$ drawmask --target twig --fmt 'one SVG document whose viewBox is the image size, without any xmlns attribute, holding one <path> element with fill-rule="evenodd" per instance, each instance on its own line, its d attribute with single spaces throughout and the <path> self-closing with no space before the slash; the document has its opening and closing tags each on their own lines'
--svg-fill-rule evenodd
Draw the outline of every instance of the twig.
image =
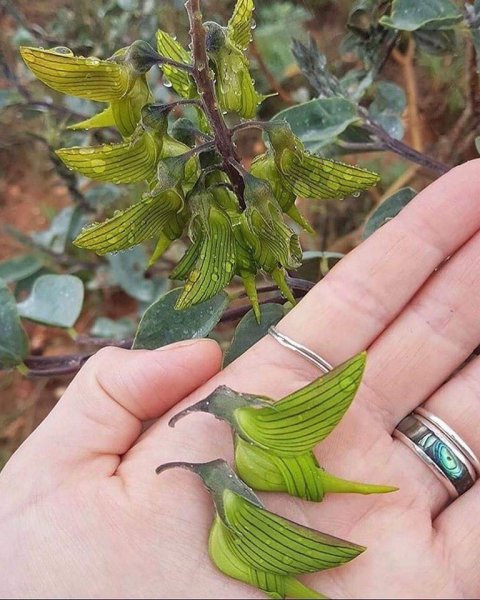
<svg viewBox="0 0 480 600">
<path fill-rule="evenodd" d="M 200 0 L 187 0 L 185 5 L 189 19 L 193 65 L 192 75 L 200 95 L 204 110 L 214 134 L 215 140 L 219 153 L 222 157 L 225 169 L 235 190 L 241 206 L 245 208 L 243 197 L 244 185 L 243 178 L 231 163 L 231 160 L 239 160 L 232 141 L 232 136 L 219 109 L 214 87 L 213 79 L 206 50 L 206 33 L 203 25 L 200 4 Z"/>
<path fill-rule="evenodd" d="M 413 64 L 415 52 L 415 43 L 413 37 L 409 38 L 406 54 L 402 54 L 398 49 L 393 49 L 392 55 L 396 62 L 401 65 L 404 75 L 408 104 L 408 112 L 410 123 L 410 129 L 412 140 L 412 147 L 419 152 L 423 152 L 424 148 L 422 132 L 422 125 L 418 107 L 418 93 L 415 70 Z"/>
<path fill-rule="evenodd" d="M 28 356 L 24 362 L 28 369 L 28 377 L 48 377 L 70 375 L 76 373 L 95 352 L 88 353 L 52 356 Z M 133 343 L 133 338 L 118 339 L 93 337 L 86 335 L 78 335 L 75 341 L 79 344 L 95 346 L 99 348 L 109 346 L 130 349 Z M 287 277 L 287 281 L 297 299 L 303 297 L 315 284 L 309 281 L 291 277 Z M 223 314 L 220 320 L 221 323 L 234 321 L 244 316 L 251 308 L 250 304 L 246 304 L 227 309 Z M 282 303 L 286 300 L 279 292 L 274 295 L 262 299 L 259 304 L 274 303 Z M 258 289 L 259 293 L 274 291 L 278 288 L 274 285 Z"/>
<path fill-rule="evenodd" d="M 295 103 L 290 94 L 277 80 L 266 64 L 254 40 L 253 39 L 250 45 L 250 50 L 271 89 L 277 93 L 284 103 L 290 106 L 294 105 Z"/>
</svg>

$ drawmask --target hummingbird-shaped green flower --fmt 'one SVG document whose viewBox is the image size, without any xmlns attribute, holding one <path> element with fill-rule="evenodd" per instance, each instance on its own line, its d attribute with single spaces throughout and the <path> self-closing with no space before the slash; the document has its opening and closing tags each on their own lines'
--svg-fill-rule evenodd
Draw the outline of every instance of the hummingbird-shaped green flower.
<svg viewBox="0 0 480 600">
<path fill-rule="evenodd" d="M 130 46 L 119 50 L 107 60 L 101 60 L 95 57 L 76 57 L 70 49 L 63 47 L 46 50 L 39 48 L 21 47 L 20 52 L 28 68 L 46 85 L 59 92 L 90 100 L 108 103 L 107 108 L 100 113 L 86 120 L 71 126 L 72 129 L 86 129 L 98 127 L 116 127 L 124 137 L 130 136 L 135 130 L 140 119 L 142 106 L 151 102 L 153 98 L 146 79 L 146 72 L 162 58 L 147 42 L 137 41 Z"/>
<path fill-rule="evenodd" d="M 256 157 L 251 163 L 250 172 L 253 176 L 266 180 L 271 186 L 274 195 L 283 212 L 300 225 L 304 229 L 310 233 L 315 233 L 312 227 L 299 211 L 295 204 L 297 196 L 291 189 L 285 186 L 283 179 L 276 166 L 274 156 L 272 151 L 269 151 Z"/>
<path fill-rule="evenodd" d="M 130 248 L 148 239 L 155 238 L 162 236 L 168 237 L 172 229 L 180 235 L 186 222 L 180 217 L 185 207 L 185 200 L 182 186 L 185 176 L 185 167 L 187 160 L 182 157 L 165 159 L 158 164 L 156 183 L 151 192 L 144 194 L 142 200 L 123 211 L 119 211 L 112 217 L 103 222 L 94 224 L 87 227 L 80 233 L 74 241 L 75 246 L 92 250 L 101 255 L 111 252 L 116 252 Z M 180 219 L 179 227 L 175 228 L 176 223 Z"/>
<path fill-rule="evenodd" d="M 354 194 L 377 183 L 380 178 L 378 174 L 346 164 L 312 154 L 306 151 L 302 142 L 292 131 L 289 124 L 285 121 L 275 121 L 264 125 L 271 145 L 276 170 L 271 164 L 270 152 L 264 160 L 268 160 L 268 171 L 263 174 L 269 181 L 273 181 L 272 185 L 275 189 L 284 188 L 297 196 L 316 199 L 325 199 L 342 198 L 349 194 Z M 289 201 L 282 200 L 287 206 Z"/>
<path fill-rule="evenodd" d="M 141 115 L 141 120 L 132 136 L 126 141 L 116 144 L 105 144 L 98 146 L 84 146 L 58 149 L 56 153 L 67 167 L 98 181 L 106 181 L 116 183 L 133 183 L 145 180 L 152 184 L 157 170 L 158 163 L 161 159 L 180 155 L 191 150 L 188 146 L 176 140 L 168 134 L 168 114 L 172 107 L 161 105 L 147 105 L 142 108 Z M 194 180 L 198 165 L 197 158 L 193 157 L 187 166 L 186 177 Z"/>
<path fill-rule="evenodd" d="M 357 355 L 311 383 L 276 402 L 266 397 L 236 392 L 224 386 L 217 388 L 210 396 L 176 415 L 169 422 L 173 427 L 179 419 L 192 412 L 207 412 L 231 425 L 235 435 L 235 466 L 240 477 L 252 488 L 260 491 L 283 492 L 311 501 L 321 501 L 327 492 L 348 492 L 366 494 L 391 492 L 397 488 L 389 486 L 379 486 L 348 481 L 335 477 L 320 468 L 312 449 L 330 434 L 344 415 L 354 398 L 363 374 L 366 357 L 364 352 Z"/>
<path fill-rule="evenodd" d="M 199 476 L 210 493 L 214 502 L 216 514 L 209 535 L 209 554 L 212 561 L 220 571 L 228 576 L 263 590 L 270 598 L 323 598 L 325 597 L 294 578 L 301 574 L 312 573 L 340 566 L 352 560 L 364 551 L 364 547 L 317 531 L 288 520 L 266 510 L 257 496 L 238 477 L 225 461 L 218 459 L 207 463 L 197 464 L 181 462 L 168 463 L 158 467 L 155 472 L 160 473 L 168 469 L 179 467 L 192 471 Z"/>
<path fill-rule="evenodd" d="M 253 23 L 252 16 L 254 8 L 253 0 L 237 0 L 232 17 L 229 21 L 227 27 L 223 27 L 217 23 L 211 21 L 204 24 L 206 31 L 206 44 L 208 56 L 214 62 L 216 79 L 215 84 L 217 97 L 221 108 L 227 112 L 234 112 L 246 119 L 250 119 L 255 116 L 258 104 L 266 98 L 255 90 L 254 83 L 250 74 L 248 60 L 245 55 L 245 50 L 251 40 L 251 31 Z"/>
<path fill-rule="evenodd" d="M 167 127 L 167 115 L 159 115 L 152 110 L 150 106 L 142 108 L 142 118 L 133 135 L 126 141 L 116 144 L 105 144 L 98 146 L 88 146 L 65 148 L 60 149 L 55 152 L 67 167 L 95 180 L 117 183 L 133 183 L 145 180 L 151 182 L 155 176 L 158 162 L 162 157 L 162 153 Z"/>
<path fill-rule="evenodd" d="M 236 258 L 235 253 L 235 241 L 232 223 L 226 211 L 216 202 L 213 193 L 204 187 L 203 177 L 188 196 L 188 204 L 191 215 L 189 227 L 189 233 L 192 243 L 185 254 L 171 274 L 172 279 L 186 279 L 184 289 L 175 306 L 180 310 L 207 300 L 212 297 L 225 287 L 231 280 L 235 273 Z"/>
<path fill-rule="evenodd" d="M 301 265 L 302 254 L 298 237 L 284 222 L 282 212 L 269 183 L 246 172 L 244 178 L 245 185 L 244 198 L 247 207 L 241 218 L 241 230 L 244 238 L 252 252 L 253 257 L 258 267 L 271 275 L 282 293 L 294 305 L 295 300 L 286 282 L 285 269 L 294 269 Z"/>
</svg>

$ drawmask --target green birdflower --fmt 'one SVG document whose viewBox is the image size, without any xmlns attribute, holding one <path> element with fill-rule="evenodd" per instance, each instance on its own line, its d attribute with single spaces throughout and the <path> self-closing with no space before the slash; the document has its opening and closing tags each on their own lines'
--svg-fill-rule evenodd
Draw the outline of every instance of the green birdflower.
<svg viewBox="0 0 480 600">
<path fill-rule="evenodd" d="M 164 146 L 167 124 L 167 115 L 154 111 L 148 106 L 142 109 L 142 119 L 132 136 L 126 141 L 116 144 L 105 144 L 98 146 L 86 146 L 66 148 L 62 148 L 56 151 L 57 156 L 63 161 L 68 168 L 76 171 L 94 180 L 117 183 L 131 183 L 143 181 L 152 181 L 156 173 L 158 161 L 165 155 Z"/>
<path fill-rule="evenodd" d="M 114 216 L 103 222 L 94 224 L 87 227 L 80 233 L 74 241 L 75 246 L 95 251 L 99 255 L 128 249 L 148 239 L 160 238 L 152 260 L 156 260 L 159 252 L 159 246 L 163 249 L 165 237 L 171 241 L 172 233 L 177 237 L 181 235 L 187 218 L 184 194 L 182 185 L 185 175 L 186 161 L 180 157 L 167 159 L 159 163 L 157 173 L 156 184 L 149 193 L 143 195 L 142 200 L 123 211 L 117 211 Z"/>
<path fill-rule="evenodd" d="M 247 208 L 241 216 L 241 232 L 249 248 L 258 267 L 271 275 L 283 294 L 294 305 L 295 300 L 286 282 L 286 276 L 285 269 L 294 269 L 301 265 L 302 254 L 298 237 L 284 222 L 281 209 L 268 182 L 247 173 L 244 177 L 245 187 L 244 197 Z"/>
<path fill-rule="evenodd" d="M 285 121 L 276 121 L 264 125 L 272 148 L 274 160 L 277 171 L 273 176 L 276 183 L 297 196 L 316 199 L 325 199 L 342 198 L 350 194 L 355 194 L 364 189 L 376 184 L 380 179 L 379 175 L 370 171 L 312 154 L 306 151 L 302 142 L 292 131 L 289 124 Z"/>
<path fill-rule="evenodd" d="M 228 576 L 260 589 L 272 598 L 323 598 L 325 597 L 297 580 L 296 576 L 338 567 L 352 560 L 364 551 L 364 547 L 317 531 L 288 520 L 266 510 L 257 496 L 238 477 L 225 461 L 218 459 L 208 463 L 198 464 L 175 462 L 159 466 L 155 472 L 161 473 L 170 468 L 182 468 L 192 471 L 200 477 L 211 495 L 215 506 L 215 515 L 209 536 L 209 554 L 212 561 L 220 571 Z"/>
<path fill-rule="evenodd" d="M 249 63 L 244 52 L 251 40 L 252 16 L 254 8 L 253 0 L 238 0 L 231 18 L 228 23 L 227 27 L 223 27 L 216 22 L 205 22 L 207 54 L 214 64 L 216 77 L 215 84 L 217 97 L 222 110 L 236 113 L 247 120 L 255 116 L 258 104 L 262 102 L 267 96 L 261 95 L 255 90 L 254 83 L 249 71 Z"/>
<path fill-rule="evenodd" d="M 226 211 L 216 202 L 212 193 L 205 188 L 202 180 L 188 197 L 188 204 L 191 215 L 189 227 L 189 233 L 192 243 L 181 260 L 171 274 L 172 279 L 186 279 L 183 291 L 176 303 L 176 309 L 182 309 L 200 303 L 211 298 L 229 284 L 235 273 L 235 241 L 232 224 Z"/>
<path fill-rule="evenodd" d="M 283 492 L 311 501 L 321 501 L 327 492 L 359 493 L 364 494 L 394 492 L 394 487 L 365 484 L 341 479 L 324 471 L 319 465 L 312 449 L 330 434 L 344 415 L 354 398 L 364 371 L 366 353 L 360 353 L 325 375 L 277 402 L 265 397 L 238 393 L 224 386 L 216 389 L 210 396 L 171 418 L 170 425 L 174 426 L 179 419 L 192 412 L 207 412 L 228 423 L 233 427 L 235 446 L 235 466 L 240 477 L 252 488 L 260 491 Z"/>
<path fill-rule="evenodd" d="M 69 128 L 74 129 L 85 129 L 101 127 L 116 127 L 123 137 L 128 137 L 134 132 L 140 119 L 143 106 L 151 102 L 153 98 L 145 74 L 158 61 L 159 55 L 147 42 L 137 41 L 130 46 L 120 50 L 107 60 L 102 60 L 95 57 L 76 57 L 70 49 L 63 47 L 46 50 L 39 48 L 21 47 L 20 52 L 27 67 L 44 83 L 56 91 L 89 100 L 108 103 L 107 107 L 100 113 Z"/>
<path fill-rule="evenodd" d="M 284 184 L 283 178 L 276 167 L 274 155 L 272 151 L 267 152 L 256 157 L 252 162 L 250 169 L 250 173 L 256 177 L 268 181 L 272 189 L 274 195 L 283 212 L 287 214 L 291 219 L 297 223 L 304 229 L 310 233 L 315 233 L 312 227 L 299 211 L 295 204 L 297 196 L 293 191 Z"/>
</svg>

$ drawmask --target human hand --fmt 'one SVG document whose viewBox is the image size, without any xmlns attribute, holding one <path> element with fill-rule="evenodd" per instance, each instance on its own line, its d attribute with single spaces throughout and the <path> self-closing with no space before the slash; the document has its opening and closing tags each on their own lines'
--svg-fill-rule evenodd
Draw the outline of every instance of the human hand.
<svg viewBox="0 0 480 600">
<path fill-rule="evenodd" d="M 366 347 L 368 352 L 366 375 L 354 403 L 336 430 L 315 450 L 321 464 L 336 475 L 355 480 L 398 485 L 399 492 L 382 496 L 329 495 L 322 504 L 302 502 L 280 494 L 264 495 L 268 508 L 303 524 L 366 546 L 369 550 L 344 567 L 305 577 L 306 583 L 331 597 L 478 597 L 480 590 L 478 537 L 480 533 L 480 489 L 477 484 L 449 506 L 446 488 L 411 450 L 390 436 L 399 421 L 421 403 L 455 429 L 478 454 L 480 449 L 477 433 L 479 417 L 480 364 L 477 358 L 446 382 L 477 346 L 480 333 L 480 226 L 478 160 L 452 170 L 420 194 L 393 220 L 351 253 L 278 325 L 278 329 L 337 364 Z M 171 406 L 218 371 L 220 358 L 216 344 L 206 341 L 154 352 L 107 349 L 91 360 L 73 382 L 54 411 L 18 451 L 0 475 L 1 595 L 28 597 L 264 597 L 260 592 L 224 577 L 215 570 L 207 557 L 207 536 L 213 512 L 211 501 L 197 478 L 181 470 L 154 476 L 156 465 L 173 460 L 202 462 L 222 456 L 231 459 L 231 435 L 227 427 L 208 415 L 194 414 L 172 430 L 166 426 L 171 415 L 201 398 L 221 383 L 241 391 L 280 397 L 319 376 L 317 369 L 268 337 L 177 406 Z M 157 417 L 158 421 L 139 437 L 141 421 Z"/>
</svg>

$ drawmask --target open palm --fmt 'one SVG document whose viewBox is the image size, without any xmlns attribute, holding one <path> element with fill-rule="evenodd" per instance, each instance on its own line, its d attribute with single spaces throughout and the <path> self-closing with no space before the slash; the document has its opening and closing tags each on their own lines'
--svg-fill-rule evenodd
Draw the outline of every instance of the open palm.
<svg viewBox="0 0 480 600">
<path fill-rule="evenodd" d="M 419 195 L 403 212 L 350 254 L 279 324 L 277 328 L 337 365 L 365 347 L 368 351 L 366 374 L 354 403 L 335 431 L 315 449 L 320 464 L 336 475 L 365 482 L 398 485 L 400 491 L 381 496 L 330 495 L 320 504 L 296 500 L 281 494 L 262 495 L 268 508 L 303 524 L 369 547 L 366 553 L 344 567 L 305 577 L 304 582 L 329 596 L 341 598 L 477 597 L 480 592 L 479 560 L 480 508 L 479 483 L 451 504 L 446 489 L 414 453 L 391 436 L 398 421 L 426 400 L 428 409 L 452 426 L 476 452 L 480 452 L 478 429 L 480 418 L 480 364 L 477 359 L 457 371 L 477 346 L 480 335 L 480 162 L 474 161 L 451 171 Z M 232 458 L 230 429 L 209 415 L 195 413 L 172 429 L 166 424 L 173 413 L 198 400 L 221 383 L 238 390 L 279 398 L 319 376 L 315 367 L 267 337 L 217 376 L 220 357 L 215 343 L 205 341 L 154 352 L 111 349 L 100 352 L 76 378 L 55 410 L 16 454 L 0 475 L 0 595 L 5 596 L 163 597 L 184 598 L 264 597 L 261 592 L 220 575 L 210 563 L 205 549 L 214 507 L 198 479 L 189 472 L 172 470 L 157 477 L 153 471 L 158 464 L 173 460 L 202 462 L 219 457 Z M 143 420 L 150 426 L 140 435 Z"/>
</svg>

